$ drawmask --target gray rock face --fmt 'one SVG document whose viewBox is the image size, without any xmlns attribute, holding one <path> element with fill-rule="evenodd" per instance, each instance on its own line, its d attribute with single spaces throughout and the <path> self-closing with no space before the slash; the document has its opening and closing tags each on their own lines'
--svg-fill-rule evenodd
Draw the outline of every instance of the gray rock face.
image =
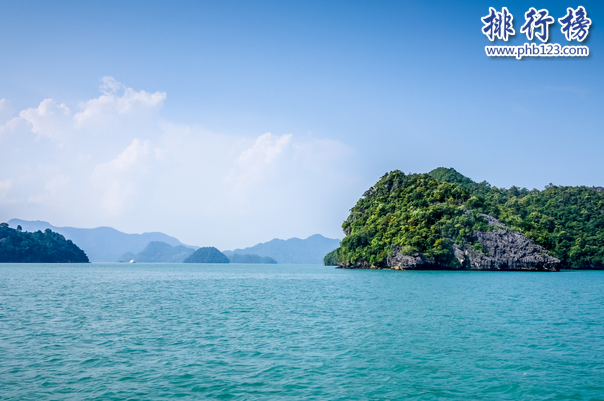
<svg viewBox="0 0 604 401">
<path fill-rule="evenodd" d="M 453 245 L 454 255 L 460 264 L 454 269 L 465 270 L 525 271 L 558 271 L 560 267 L 560 260 L 549 255 L 546 249 L 538 245 L 518 232 L 504 229 L 497 229 L 489 232 L 475 231 L 474 236 L 482 246 L 484 253 L 475 250 L 469 244 L 463 246 Z M 401 254 L 400 246 L 394 245 L 392 255 L 387 258 L 386 269 L 401 270 L 415 270 L 452 269 L 448 266 L 444 266 L 430 262 L 421 252 L 410 255 Z M 353 265 L 341 265 L 340 268 L 379 268 L 366 262 L 360 262 Z M 491 226 L 503 227 L 505 226 L 492 216 L 482 215 Z"/>
<path fill-rule="evenodd" d="M 336 268 L 353 269 L 377 269 L 379 268 L 375 266 L 366 261 L 361 261 L 354 263 L 341 264 Z"/>
<path fill-rule="evenodd" d="M 455 256 L 458 260 L 462 269 L 477 270 L 505 270 L 528 271 L 558 271 L 560 267 L 560 260 L 548 255 L 547 250 L 518 232 L 501 229 L 487 232 L 475 231 L 474 234 L 486 253 L 479 252 L 468 246 L 461 247 L 457 245 L 453 246 Z"/>
<path fill-rule="evenodd" d="M 388 268 L 396 270 L 418 270 L 437 269 L 438 267 L 433 264 L 421 253 L 415 253 L 412 255 L 407 255 L 401 254 L 399 245 L 394 245 L 392 255 L 387 258 L 387 264 Z"/>
<path fill-rule="evenodd" d="M 501 228 L 505 227 L 503 223 L 500 222 L 495 218 L 489 215 L 484 214 L 480 214 L 487 222 L 490 226 L 503 227 Z"/>
</svg>

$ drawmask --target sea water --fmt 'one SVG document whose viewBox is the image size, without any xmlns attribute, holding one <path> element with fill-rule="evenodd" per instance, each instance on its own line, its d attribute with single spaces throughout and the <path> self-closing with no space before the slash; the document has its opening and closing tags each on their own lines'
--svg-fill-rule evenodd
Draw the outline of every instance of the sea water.
<svg viewBox="0 0 604 401">
<path fill-rule="evenodd" d="M 0 266 L 0 398 L 17 400 L 146 399 L 312 399 L 319 400 L 358 399 L 375 400 L 398 399 L 604 399 L 604 272 L 517 273 L 507 272 L 425 272 L 342 270 L 317 265 L 101 264 L 63 265 L 39 264 L 4 264 Z"/>
</svg>

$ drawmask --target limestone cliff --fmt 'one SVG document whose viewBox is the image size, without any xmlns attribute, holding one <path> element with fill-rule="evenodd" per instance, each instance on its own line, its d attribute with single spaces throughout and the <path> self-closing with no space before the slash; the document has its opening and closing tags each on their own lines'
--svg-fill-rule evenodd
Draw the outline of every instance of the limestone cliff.
<svg viewBox="0 0 604 401">
<path fill-rule="evenodd" d="M 459 263 L 457 267 L 453 268 L 432 262 L 421 253 L 417 252 L 411 255 L 402 254 L 400 247 L 396 245 L 392 246 L 392 255 L 387 258 L 385 269 L 400 270 L 476 270 L 525 271 L 558 271 L 560 267 L 560 259 L 549 256 L 546 249 L 538 245 L 518 232 L 506 229 L 503 224 L 491 216 L 483 215 L 489 225 L 499 228 L 492 231 L 474 231 L 473 235 L 478 243 L 482 246 L 483 252 L 478 251 L 468 244 L 461 245 L 453 244 L 454 254 Z M 364 261 L 351 264 L 340 264 L 339 268 L 374 269 L 381 268 Z"/>
</svg>

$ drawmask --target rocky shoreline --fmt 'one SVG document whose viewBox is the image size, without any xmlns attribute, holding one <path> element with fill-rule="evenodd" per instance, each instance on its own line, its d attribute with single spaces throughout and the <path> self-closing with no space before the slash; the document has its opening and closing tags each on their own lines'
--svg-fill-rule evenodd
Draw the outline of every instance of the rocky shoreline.
<svg viewBox="0 0 604 401">
<path fill-rule="evenodd" d="M 339 264 L 337 268 L 350 269 L 416 270 L 473 270 L 496 271 L 534 271 L 555 272 L 563 268 L 560 260 L 549 255 L 547 250 L 526 237 L 519 232 L 507 229 L 496 219 L 491 216 L 483 215 L 489 225 L 496 228 L 492 231 L 474 231 L 473 235 L 477 242 L 481 244 L 483 252 L 477 251 L 469 244 L 453 245 L 453 250 L 455 257 L 460 264 L 455 268 L 432 262 L 421 253 L 417 252 L 411 255 L 402 254 L 400 246 L 392 245 L 392 255 L 388 257 L 385 266 L 377 266 L 365 261 L 343 264 Z"/>
</svg>

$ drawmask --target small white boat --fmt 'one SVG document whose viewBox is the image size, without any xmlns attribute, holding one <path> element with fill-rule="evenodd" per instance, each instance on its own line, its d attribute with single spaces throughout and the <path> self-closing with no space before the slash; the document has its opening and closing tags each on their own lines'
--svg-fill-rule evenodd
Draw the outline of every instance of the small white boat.
<svg viewBox="0 0 604 401">
<path fill-rule="evenodd" d="M 135 260 L 133 259 L 131 259 L 129 263 L 135 263 Z"/>
</svg>

